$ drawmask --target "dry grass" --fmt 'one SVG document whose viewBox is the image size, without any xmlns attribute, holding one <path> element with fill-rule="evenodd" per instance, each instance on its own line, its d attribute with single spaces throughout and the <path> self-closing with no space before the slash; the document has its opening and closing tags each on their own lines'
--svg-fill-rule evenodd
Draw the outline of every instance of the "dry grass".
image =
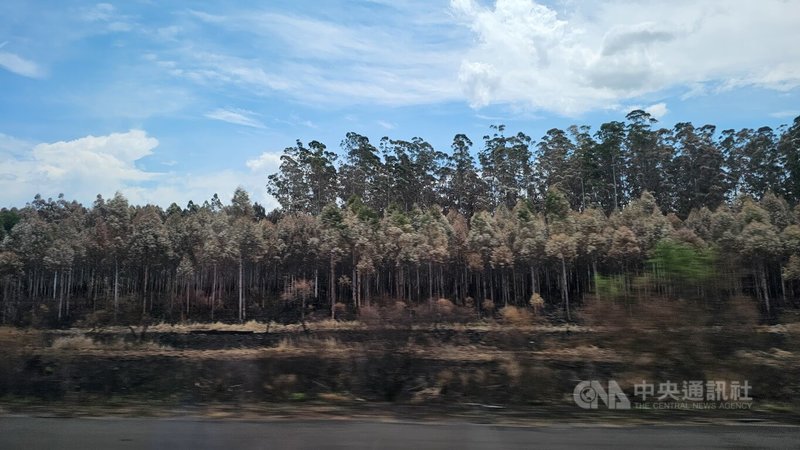
<svg viewBox="0 0 800 450">
<path fill-rule="evenodd" d="M 538 356 L 556 360 L 569 361 L 621 361 L 620 354 L 612 350 L 597 347 L 593 345 L 582 345 L 582 346 L 563 348 L 553 348 L 540 351 L 532 352 L 532 354 Z"/>
<path fill-rule="evenodd" d="M 736 357 L 740 360 L 762 365 L 776 367 L 796 367 L 800 362 L 800 355 L 785 350 L 773 348 L 768 351 L 763 351 L 743 350 L 736 352 Z"/>
<path fill-rule="evenodd" d="M 355 399 L 354 397 L 348 394 L 333 392 L 327 392 L 316 394 L 318 399 L 326 402 L 335 403 L 348 403 L 354 401 Z"/>
<path fill-rule="evenodd" d="M 310 352 L 320 352 L 327 355 L 352 352 L 364 349 L 360 346 L 352 343 L 346 345 L 342 343 L 337 339 L 333 338 L 318 339 L 305 337 L 291 338 L 285 337 L 276 346 L 271 348 L 274 352 L 283 353 Z"/>
<path fill-rule="evenodd" d="M 261 322 L 252 320 L 241 324 L 235 324 L 218 322 L 208 323 L 180 323 L 176 324 L 162 323 L 149 326 L 146 332 L 169 333 L 187 333 L 195 331 L 248 331 L 256 333 L 276 332 L 281 333 L 304 332 L 302 324 L 280 324 L 273 322 Z M 307 323 L 308 328 L 321 331 L 332 330 L 347 330 L 364 329 L 364 324 L 358 321 L 339 321 L 328 319 Z M 127 332 L 128 328 L 118 327 L 113 327 L 106 330 L 112 332 Z"/>
<path fill-rule="evenodd" d="M 108 343 L 102 342 L 98 342 L 87 336 L 83 335 L 69 335 L 55 338 L 50 347 L 51 349 L 62 351 L 66 350 L 79 352 L 86 351 L 115 351 L 119 350 L 154 351 L 160 351 L 171 350 L 171 348 L 147 341 L 143 342 L 127 342 L 120 339 L 116 339 Z"/>
<path fill-rule="evenodd" d="M 98 346 L 93 339 L 85 336 L 75 335 L 77 336 L 69 336 L 59 337 L 54 340 L 51 346 L 52 349 L 59 350 L 91 350 L 98 349 Z"/>
</svg>

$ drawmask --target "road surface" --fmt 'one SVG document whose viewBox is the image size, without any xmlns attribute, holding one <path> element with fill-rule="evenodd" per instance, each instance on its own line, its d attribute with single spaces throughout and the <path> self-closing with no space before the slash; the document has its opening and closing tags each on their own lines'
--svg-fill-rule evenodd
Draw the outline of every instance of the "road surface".
<svg viewBox="0 0 800 450">
<path fill-rule="evenodd" d="M 220 421 L 189 419 L 97 419 L 10 417 L 0 417 L 0 448 L 5 449 L 143 449 L 294 449 L 299 448 L 322 449 L 458 449 L 587 448 L 645 447 L 650 448 L 797 448 L 800 444 L 800 427 L 782 426 L 703 426 L 692 425 L 611 427 L 576 425 L 556 425 L 530 428 L 460 423 L 429 424 L 352 421 L 280 421 L 254 422 L 230 420 Z"/>
</svg>

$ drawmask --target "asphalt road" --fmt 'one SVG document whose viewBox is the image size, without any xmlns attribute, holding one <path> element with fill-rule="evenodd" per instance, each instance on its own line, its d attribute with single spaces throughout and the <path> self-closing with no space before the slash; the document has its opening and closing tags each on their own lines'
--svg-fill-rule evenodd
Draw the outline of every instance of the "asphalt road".
<svg viewBox="0 0 800 450">
<path fill-rule="evenodd" d="M 800 444 L 800 427 L 776 426 L 646 426 L 614 427 L 558 425 L 528 428 L 459 423 L 434 424 L 351 421 L 273 421 L 269 422 L 221 421 L 182 419 L 72 419 L 17 417 L 1 417 L 0 422 L 0 449 L 171 449 L 292 449 L 299 448 L 322 449 L 451 449 L 582 448 L 732 448 L 798 448 Z"/>
</svg>

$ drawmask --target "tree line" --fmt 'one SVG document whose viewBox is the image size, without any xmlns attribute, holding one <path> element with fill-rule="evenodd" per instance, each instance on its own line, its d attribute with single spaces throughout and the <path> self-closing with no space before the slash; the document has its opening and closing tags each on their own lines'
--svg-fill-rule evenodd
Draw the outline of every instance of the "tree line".
<svg viewBox="0 0 800 450">
<path fill-rule="evenodd" d="M 24 207 L 0 211 L 0 290 L 3 322 L 63 324 L 88 316 L 128 322 L 152 317 L 167 320 L 295 320 L 309 313 L 334 317 L 393 301 L 420 308 L 441 297 L 485 315 L 504 305 L 522 306 L 543 301 L 550 312 L 570 320 L 572 308 L 589 294 L 610 299 L 690 298 L 711 304 L 739 295 L 752 296 L 767 318 L 783 307 L 797 304 L 800 258 L 800 118 L 776 131 L 769 128 L 716 131 L 715 126 L 680 123 L 671 129 L 662 128 L 643 110 L 628 113 L 625 122 L 603 123 L 595 133 L 586 125 L 550 130 L 537 142 L 522 132 L 507 136 L 505 126 L 493 126 L 473 158 L 474 143 L 459 133 L 446 154 L 419 137 L 407 141 L 383 138 L 375 145 L 365 136 L 348 132 L 337 154 L 318 141 L 285 148 L 279 171 L 268 176 L 267 190 L 281 205 L 269 213 L 239 188 L 226 206 L 217 195 L 201 204 L 167 207 L 130 205 L 121 193 L 107 200 L 100 196 L 90 207 L 63 198 L 45 200 L 38 195 Z"/>
</svg>

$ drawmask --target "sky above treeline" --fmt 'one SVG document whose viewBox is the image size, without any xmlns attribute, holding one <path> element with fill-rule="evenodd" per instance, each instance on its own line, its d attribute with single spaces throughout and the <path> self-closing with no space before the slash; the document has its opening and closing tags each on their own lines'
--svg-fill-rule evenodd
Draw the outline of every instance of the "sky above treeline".
<svg viewBox="0 0 800 450">
<path fill-rule="evenodd" d="M 282 148 L 316 139 L 337 150 L 348 130 L 368 136 L 375 144 L 383 135 L 402 140 L 419 136 L 447 152 L 455 134 L 466 133 L 478 145 L 491 124 L 505 124 L 509 133 L 521 131 L 538 140 L 549 128 L 621 120 L 631 109 L 646 109 L 666 128 L 683 121 L 716 124 L 718 129 L 782 125 L 800 114 L 800 2 L 779 0 L 710 0 L 640 1 L 426 0 L 207 2 L 133 0 L 114 3 L 9 0 L 0 3 L 0 206 L 22 206 L 38 193 L 45 197 L 66 196 L 89 204 L 99 192 L 107 197 L 120 190 L 135 204 L 204 201 L 216 192 L 226 201 L 239 185 L 269 209 L 277 204 L 265 193 L 266 176 L 277 169 Z"/>
</svg>

